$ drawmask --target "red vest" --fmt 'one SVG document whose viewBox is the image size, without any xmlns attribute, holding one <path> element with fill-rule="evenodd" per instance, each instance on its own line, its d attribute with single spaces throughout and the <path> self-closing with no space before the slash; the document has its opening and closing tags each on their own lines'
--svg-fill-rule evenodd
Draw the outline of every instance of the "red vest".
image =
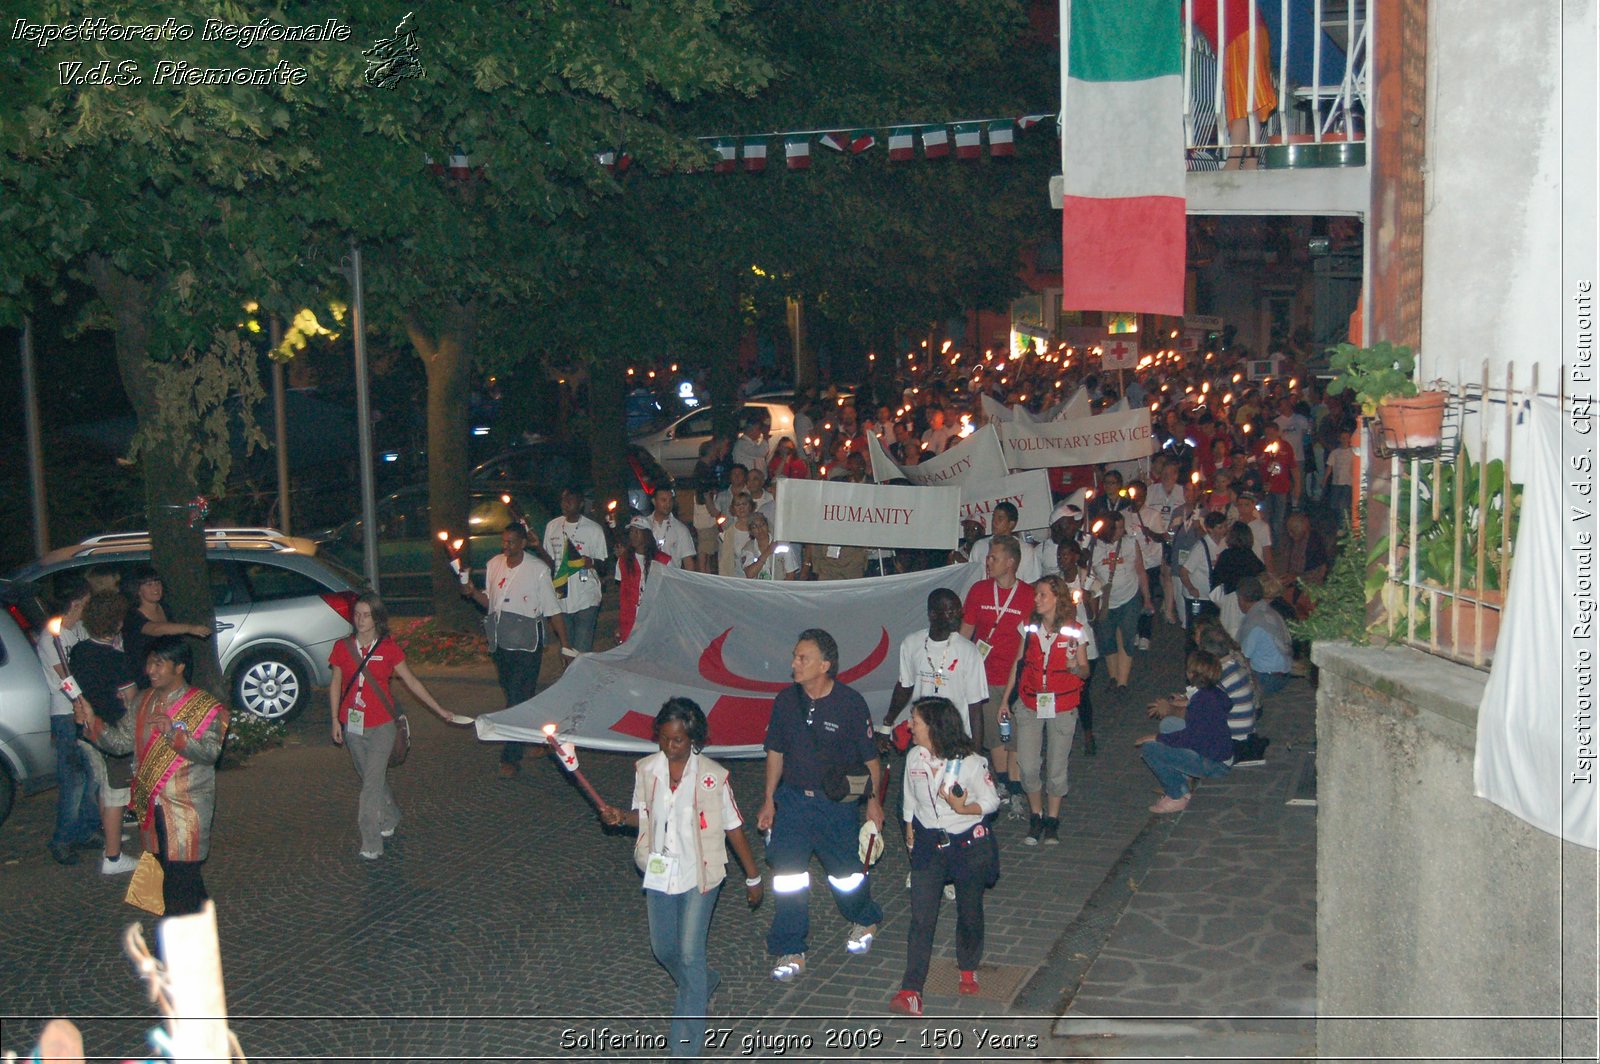
<svg viewBox="0 0 1600 1064">
<path fill-rule="evenodd" d="M 618 562 L 620 597 L 620 609 L 618 625 L 618 639 L 621 643 L 628 638 L 634 625 L 646 573 L 632 550 L 628 550 L 619 555 Z M 657 550 L 653 557 L 653 564 L 671 564 L 671 560 L 664 552 Z"/>
<path fill-rule="evenodd" d="M 1019 695 L 1024 705 L 1031 709 L 1036 708 L 1037 694 L 1050 691 L 1056 695 L 1056 711 L 1063 712 L 1077 709 L 1084 680 L 1072 672 L 1067 639 L 1058 635 L 1051 643 L 1047 660 L 1036 633 L 1024 631 L 1025 644 L 1022 673 L 1019 683 Z"/>
</svg>

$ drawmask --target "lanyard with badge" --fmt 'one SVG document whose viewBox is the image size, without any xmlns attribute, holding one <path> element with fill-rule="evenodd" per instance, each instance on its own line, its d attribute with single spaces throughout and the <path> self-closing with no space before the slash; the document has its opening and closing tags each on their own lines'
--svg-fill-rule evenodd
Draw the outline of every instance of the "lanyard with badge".
<svg viewBox="0 0 1600 1064">
<path fill-rule="evenodd" d="M 356 692 L 347 713 L 344 731 L 346 735 L 364 736 L 364 719 L 366 666 L 376 650 L 380 640 L 375 640 L 360 659 L 354 675 L 346 685 L 340 702 L 349 697 L 352 687 Z M 359 645 L 352 638 L 351 642 L 357 652 L 360 653 Z"/>
<path fill-rule="evenodd" d="M 1038 637 L 1038 644 L 1041 650 L 1040 683 L 1041 689 L 1049 682 L 1050 670 L 1050 658 L 1059 640 L 1064 640 L 1064 645 L 1070 655 L 1075 644 L 1071 638 L 1071 630 L 1064 625 L 1059 631 L 1050 634 L 1048 643 L 1045 639 L 1045 633 L 1033 625 L 1029 626 Z M 1037 718 L 1041 720 L 1053 719 L 1057 716 L 1056 693 L 1043 689 L 1035 694 L 1035 713 Z"/>
<path fill-rule="evenodd" d="M 1014 583 L 1004 604 L 1001 604 L 999 596 L 999 586 L 997 582 L 992 585 L 993 607 L 995 614 L 995 625 L 990 634 L 999 629 L 1005 615 L 1011 611 L 1010 606 L 1017 593 L 1019 585 Z M 986 659 L 992 648 L 992 643 L 979 639 L 976 644 L 982 658 Z"/>
<path fill-rule="evenodd" d="M 671 836 L 671 823 L 679 793 L 684 780 L 692 778 L 687 763 L 678 788 L 669 787 L 662 816 L 652 822 L 652 845 L 647 859 L 643 883 L 644 888 L 666 892 L 675 871 L 679 855 L 667 851 L 667 844 Z M 654 809 L 656 788 L 661 780 L 657 777 L 652 779 L 650 807 Z"/>
</svg>

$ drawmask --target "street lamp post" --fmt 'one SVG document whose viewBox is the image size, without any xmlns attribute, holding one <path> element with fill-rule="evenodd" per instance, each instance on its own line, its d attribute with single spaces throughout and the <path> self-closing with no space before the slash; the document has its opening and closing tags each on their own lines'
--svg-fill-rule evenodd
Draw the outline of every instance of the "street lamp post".
<svg viewBox="0 0 1600 1064">
<path fill-rule="evenodd" d="M 360 247 L 353 242 L 348 260 L 348 275 L 353 291 L 352 299 L 358 428 L 358 449 L 362 506 L 363 546 L 365 575 L 372 590 L 379 593 L 378 557 L 375 506 L 374 463 L 371 423 L 371 411 L 365 339 L 365 319 Z"/>
<path fill-rule="evenodd" d="M 37 389 L 37 375 L 32 340 L 31 317 L 23 317 L 19 350 L 21 361 L 25 421 L 35 553 L 40 557 L 48 551 L 48 515 L 45 489 Z"/>
</svg>

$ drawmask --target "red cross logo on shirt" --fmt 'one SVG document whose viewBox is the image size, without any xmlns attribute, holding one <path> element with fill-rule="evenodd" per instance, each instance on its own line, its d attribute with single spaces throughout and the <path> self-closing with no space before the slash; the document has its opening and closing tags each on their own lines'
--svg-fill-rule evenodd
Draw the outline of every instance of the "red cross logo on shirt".
<svg viewBox="0 0 1600 1064">
<path fill-rule="evenodd" d="M 714 776 L 707 774 L 701 779 L 701 784 L 704 788 L 709 790 L 714 789 L 716 782 Z"/>
</svg>

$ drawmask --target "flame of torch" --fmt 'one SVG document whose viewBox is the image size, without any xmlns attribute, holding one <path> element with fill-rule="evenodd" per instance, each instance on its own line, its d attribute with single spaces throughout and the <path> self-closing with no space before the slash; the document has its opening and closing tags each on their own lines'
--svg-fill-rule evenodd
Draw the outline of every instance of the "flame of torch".
<svg viewBox="0 0 1600 1064">
<path fill-rule="evenodd" d="M 514 502 L 511 494 L 502 494 L 500 498 L 502 503 L 507 506 L 514 521 L 527 527 L 526 519 Z"/>
</svg>

